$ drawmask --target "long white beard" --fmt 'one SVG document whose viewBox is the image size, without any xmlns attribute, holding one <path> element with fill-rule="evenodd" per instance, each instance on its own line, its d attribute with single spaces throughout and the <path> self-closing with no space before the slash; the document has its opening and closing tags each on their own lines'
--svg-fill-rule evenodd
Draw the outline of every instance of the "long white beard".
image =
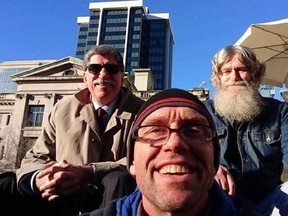
<svg viewBox="0 0 288 216">
<path fill-rule="evenodd" d="M 214 101 L 216 112 L 223 117 L 241 122 L 246 122 L 251 120 L 260 115 L 263 109 L 264 103 L 262 97 L 259 93 L 257 88 L 245 83 L 245 85 L 236 85 L 224 88 L 223 86 L 218 89 L 216 89 Z"/>
</svg>

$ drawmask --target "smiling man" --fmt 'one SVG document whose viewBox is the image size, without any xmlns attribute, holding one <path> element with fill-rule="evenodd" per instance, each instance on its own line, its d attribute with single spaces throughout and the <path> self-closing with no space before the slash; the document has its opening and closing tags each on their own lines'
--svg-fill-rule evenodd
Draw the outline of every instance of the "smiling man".
<svg viewBox="0 0 288 216">
<path fill-rule="evenodd" d="M 200 100 L 195 96 L 186 91 L 178 89 L 169 89 L 160 92 L 148 99 L 141 108 L 137 115 L 131 130 L 128 142 L 127 162 L 130 173 L 135 176 L 138 187 L 133 194 L 113 202 L 106 208 L 97 210 L 90 213 L 90 215 L 127 215 L 140 216 L 148 215 L 152 216 L 171 215 L 187 216 L 196 215 L 219 215 L 224 216 L 239 215 L 233 203 L 214 181 L 214 176 L 217 170 L 219 161 L 219 150 L 218 141 L 214 124 L 212 119 L 206 108 Z"/>
<path fill-rule="evenodd" d="M 136 183 L 134 179 L 126 169 L 126 141 L 134 118 L 144 101 L 132 94 L 127 88 L 123 87 L 124 69 L 122 56 L 115 48 L 105 45 L 99 45 L 91 48 L 85 55 L 83 67 L 84 71 L 83 80 L 87 87 L 81 90 L 74 95 L 61 99 L 53 108 L 41 134 L 32 148 L 28 151 L 17 172 L 18 186 L 21 192 L 27 196 L 39 197 L 39 205 L 33 203 L 33 210 L 38 208 L 36 215 L 79 215 L 79 213 L 87 212 L 99 207 L 104 207 L 110 200 L 124 196 L 134 191 Z"/>
</svg>

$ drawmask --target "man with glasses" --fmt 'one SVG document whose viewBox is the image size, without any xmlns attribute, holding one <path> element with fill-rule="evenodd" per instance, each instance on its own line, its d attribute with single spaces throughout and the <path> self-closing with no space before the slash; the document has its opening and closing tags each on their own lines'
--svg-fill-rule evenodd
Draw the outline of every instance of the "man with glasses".
<svg viewBox="0 0 288 216">
<path fill-rule="evenodd" d="M 212 216 L 230 216 L 239 215 L 238 211 L 235 207 L 229 196 L 224 192 L 214 180 L 214 176 L 218 168 L 219 162 L 219 145 L 215 127 L 212 118 L 203 103 L 195 96 L 186 91 L 178 89 L 168 89 L 160 92 L 148 99 L 141 108 L 138 113 L 131 130 L 127 145 L 127 162 L 130 173 L 135 176 L 138 188 L 133 193 L 126 197 L 113 201 L 106 208 L 93 211 L 84 215 L 98 216 L 102 215 L 141 216 L 147 215 L 154 216 L 164 215 L 183 216 L 199 215 Z"/>
<path fill-rule="evenodd" d="M 52 110 L 40 136 L 33 147 L 28 151 L 17 172 L 18 187 L 23 194 L 42 197 L 41 203 L 45 209 L 41 214 L 36 211 L 39 215 L 77 215 L 105 205 L 108 201 L 128 194 L 135 189 L 136 182 L 126 169 L 126 143 L 130 127 L 134 119 L 135 114 L 139 109 L 143 101 L 135 96 L 126 88 L 122 86 L 124 77 L 124 68 L 122 56 L 117 50 L 109 46 L 102 45 L 94 47 L 85 54 L 84 61 L 84 71 L 83 80 L 87 87 L 73 96 L 64 98 L 57 103 Z"/>
</svg>

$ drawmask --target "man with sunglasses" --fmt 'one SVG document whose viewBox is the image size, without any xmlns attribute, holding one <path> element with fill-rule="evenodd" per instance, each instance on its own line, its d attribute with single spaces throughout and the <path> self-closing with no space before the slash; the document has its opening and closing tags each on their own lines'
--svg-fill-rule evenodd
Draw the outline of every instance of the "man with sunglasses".
<svg viewBox="0 0 288 216">
<path fill-rule="evenodd" d="M 219 186 L 214 180 L 214 176 L 217 170 L 219 163 L 219 146 L 215 127 L 212 118 L 203 103 L 195 96 L 186 91 L 179 89 L 168 89 L 160 92 L 148 99 L 141 108 L 137 115 L 131 130 L 127 145 L 127 158 L 128 168 L 131 174 L 135 176 L 138 188 L 133 193 L 126 197 L 111 202 L 106 208 L 93 211 L 84 215 L 96 216 L 105 215 L 114 216 L 119 215 L 124 216 L 142 216 L 146 215 L 155 216 L 161 215 L 186 216 L 196 215 L 215 216 L 232 216 L 239 215 L 238 212 L 230 198 Z"/>
<path fill-rule="evenodd" d="M 138 111 L 143 101 L 135 96 L 126 88 L 122 86 L 124 77 L 124 68 L 122 56 L 117 50 L 109 46 L 102 45 L 94 47 L 85 54 L 84 61 L 84 71 L 83 80 L 87 87 L 70 97 L 64 98 L 57 103 L 52 110 L 40 136 L 33 147 L 28 151 L 17 172 L 18 187 L 23 194 L 42 197 L 39 206 L 43 207 L 41 214 L 36 211 L 38 215 L 76 215 L 100 207 L 104 207 L 108 201 L 128 194 L 135 189 L 135 181 L 126 169 L 126 140 L 136 112 Z M 103 116 L 97 117 L 98 109 L 102 109 Z"/>
</svg>

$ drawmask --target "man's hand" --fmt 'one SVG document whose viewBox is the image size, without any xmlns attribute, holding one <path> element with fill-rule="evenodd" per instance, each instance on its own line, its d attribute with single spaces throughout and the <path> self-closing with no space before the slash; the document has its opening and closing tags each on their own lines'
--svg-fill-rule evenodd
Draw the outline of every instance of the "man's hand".
<svg viewBox="0 0 288 216">
<path fill-rule="evenodd" d="M 226 167 L 219 165 L 218 171 L 217 172 L 214 178 L 218 184 L 219 184 L 222 189 L 230 195 L 233 196 L 235 194 L 236 186 L 233 178 L 231 174 Z"/>
<path fill-rule="evenodd" d="M 65 161 L 60 162 L 50 162 L 44 166 L 44 170 L 39 172 L 36 176 L 36 184 L 42 194 L 42 197 L 47 199 L 51 201 L 58 198 L 58 197 L 63 196 L 69 194 L 78 190 L 85 184 L 89 182 L 92 177 L 93 173 L 92 167 L 88 166 L 75 166 L 70 164 Z"/>
</svg>

